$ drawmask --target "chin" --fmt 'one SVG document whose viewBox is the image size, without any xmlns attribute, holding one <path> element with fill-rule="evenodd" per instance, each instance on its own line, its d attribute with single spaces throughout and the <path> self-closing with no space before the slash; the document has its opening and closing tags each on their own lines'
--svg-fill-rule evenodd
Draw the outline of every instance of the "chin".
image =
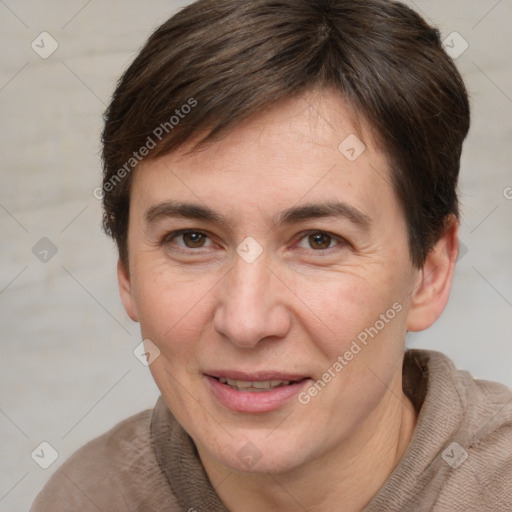
<svg viewBox="0 0 512 512">
<path fill-rule="evenodd" d="M 306 462 L 307 455 L 304 451 L 304 446 L 302 442 L 295 445 L 283 445 L 282 441 L 265 439 L 269 434 L 265 434 L 257 438 L 253 436 L 252 440 L 247 436 L 234 442 L 231 438 L 224 446 L 208 447 L 208 456 L 214 459 L 221 465 L 233 471 L 244 473 L 253 473 L 282 474 L 295 470 Z"/>
</svg>

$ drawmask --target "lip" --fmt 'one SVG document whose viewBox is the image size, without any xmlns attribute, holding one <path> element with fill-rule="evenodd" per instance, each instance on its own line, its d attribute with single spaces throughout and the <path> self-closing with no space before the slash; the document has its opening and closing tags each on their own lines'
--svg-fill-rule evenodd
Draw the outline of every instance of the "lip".
<svg viewBox="0 0 512 512">
<path fill-rule="evenodd" d="M 246 372 L 234 370 L 213 370 L 204 372 L 205 375 L 217 378 L 227 378 L 235 380 L 250 381 L 283 380 L 294 381 L 309 378 L 305 375 L 288 373 L 284 373 L 277 371 L 270 371 Z"/>
<path fill-rule="evenodd" d="M 208 386 L 214 398 L 222 405 L 232 411 L 247 413 L 261 413 L 273 411 L 281 407 L 300 392 L 307 384 L 311 379 L 304 376 L 288 374 L 276 372 L 261 372 L 248 374 L 244 372 L 236 371 L 220 371 L 218 372 L 210 372 L 204 375 Z M 281 380 L 298 381 L 285 386 L 281 386 L 268 391 L 252 392 L 239 391 L 217 380 L 219 377 L 247 381 Z"/>
</svg>

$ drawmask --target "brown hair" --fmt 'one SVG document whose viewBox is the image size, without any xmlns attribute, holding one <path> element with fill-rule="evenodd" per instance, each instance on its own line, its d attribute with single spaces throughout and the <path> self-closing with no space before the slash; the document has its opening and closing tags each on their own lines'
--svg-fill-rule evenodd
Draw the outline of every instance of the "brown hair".
<svg viewBox="0 0 512 512">
<path fill-rule="evenodd" d="M 388 155 L 392 183 L 407 220 L 411 261 L 421 267 L 428 252 L 442 234 L 447 216 L 453 214 L 458 218 L 457 182 L 463 141 L 469 128 L 469 102 L 464 84 L 453 62 L 443 50 L 439 32 L 430 26 L 414 11 L 401 3 L 387 0 L 199 0 L 177 13 L 157 29 L 120 79 L 105 115 L 105 127 L 102 135 L 104 172 L 103 181 L 104 230 L 116 240 L 121 260 L 128 264 L 127 240 L 132 170 L 142 158 L 153 158 L 172 151 L 200 132 L 205 131 L 194 148 L 210 142 L 281 99 L 298 95 L 314 88 L 333 87 L 371 127 Z"/>
</svg>

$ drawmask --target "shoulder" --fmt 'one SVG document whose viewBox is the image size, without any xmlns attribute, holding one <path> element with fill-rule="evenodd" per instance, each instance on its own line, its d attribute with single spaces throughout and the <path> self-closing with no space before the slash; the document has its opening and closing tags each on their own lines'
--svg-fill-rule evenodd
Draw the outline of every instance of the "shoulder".
<svg viewBox="0 0 512 512">
<path fill-rule="evenodd" d="M 151 428 L 152 409 L 148 409 L 123 420 L 105 433 L 87 443 L 73 454 L 52 476 L 37 497 L 32 506 L 31 512 L 68 511 L 77 511 L 85 512 L 102 510 L 115 511 L 137 510 L 141 506 L 146 506 L 152 510 L 161 510 L 153 502 L 157 499 L 161 499 L 169 509 L 173 499 L 169 492 L 166 479 L 159 466 L 154 453 Z"/>
<path fill-rule="evenodd" d="M 436 354 L 431 354 L 433 365 L 444 369 L 435 373 L 443 383 L 445 396 L 451 396 L 450 402 L 454 405 L 452 410 L 446 409 L 445 423 L 453 422 L 453 429 L 441 448 L 440 463 L 444 470 L 442 490 L 433 510 L 481 510 L 508 511 L 512 509 L 512 390 L 500 383 L 477 379 L 466 371 L 457 369 L 447 357 Z"/>
<path fill-rule="evenodd" d="M 457 369 L 453 362 L 444 354 L 434 351 L 414 349 L 406 353 L 404 369 L 404 389 L 419 411 L 418 422 L 407 455 L 399 466 L 394 483 L 399 489 L 404 478 L 413 473 L 415 480 L 411 486 L 414 496 L 410 509 L 459 512 L 481 511 L 485 510 L 502 511 L 512 511 L 512 404 L 512 390 L 499 383 L 476 379 L 469 372 Z"/>
<path fill-rule="evenodd" d="M 465 409 L 466 424 L 462 426 L 458 438 L 452 441 L 443 451 L 444 461 L 450 465 L 439 504 L 448 507 L 464 504 L 467 510 L 479 510 L 508 511 L 512 509 L 512 391 L 500 383 L 471 379 L 466 375 L 463 379 L 471 392 L 466 398 Z"/>
</svg>

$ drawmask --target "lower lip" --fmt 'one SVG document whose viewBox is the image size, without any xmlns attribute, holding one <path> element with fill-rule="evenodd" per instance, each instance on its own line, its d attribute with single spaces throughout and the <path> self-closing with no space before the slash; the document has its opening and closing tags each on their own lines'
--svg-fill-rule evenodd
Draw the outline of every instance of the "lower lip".
<svg viewBox="0 0 512 512">
<path fill-rule="evenodd" d="M 299 382 L 275 388 L 268 391 L 250 392 L 238 391 L 210 376 L 205 376 L 208 382 L 214 396 L 223 405 L 233 411 L 251 413 L 268 412 L 279 408 L 296 395 L 306 386 L 310 379 L 305 379 Z"/>
</svg>

